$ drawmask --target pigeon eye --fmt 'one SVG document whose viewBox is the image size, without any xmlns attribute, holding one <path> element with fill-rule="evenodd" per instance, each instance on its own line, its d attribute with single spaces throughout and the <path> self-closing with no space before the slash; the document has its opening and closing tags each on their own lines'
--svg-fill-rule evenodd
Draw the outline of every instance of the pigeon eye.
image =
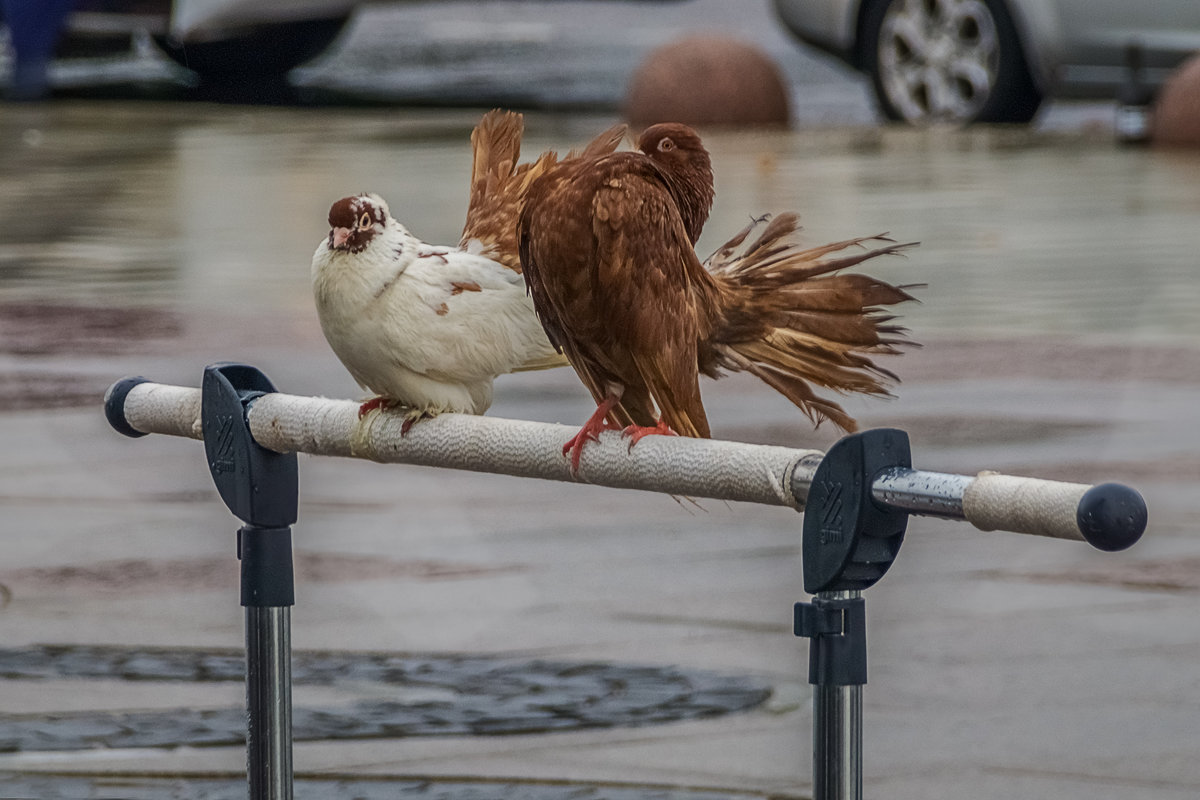
<svg viewBox="0 0 1200 800">
<path fill-rule="evenodd" d="M 668 138 L 664 138 L 659 142 L 658 149 L 662 152 L 669 152 L 675 149 L 676 146 L 672 139 Z"/>
<path fill-rule="evenodd" d="M 358 224 L 359 229 L 368 229 L 371 225 L 371 220 L 370 216 L 368 212 L 364 212 L 359 219 Z"/>
</svg>

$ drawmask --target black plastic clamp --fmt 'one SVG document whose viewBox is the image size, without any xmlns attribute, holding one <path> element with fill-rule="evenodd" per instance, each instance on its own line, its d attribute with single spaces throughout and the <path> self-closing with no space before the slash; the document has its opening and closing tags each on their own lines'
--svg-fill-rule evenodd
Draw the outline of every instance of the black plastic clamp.
<svg viewBox="0 0 1200 800">
<path fill-rule="evenodd" d="M 867 659 L 865 602 L 861 597 L 847 598 L 833 598 L 817 597 L 810 603 L 796 603 L 794 609 L 794 632 L 796 636 L 810 638 L 809 683 L 816 685 L 862 685 L 867 683 Z"/>
<path fill-rule="evenodd" d="M 811 603 L 801 602 L 794 605 L 794 634 L 810 639 L 809 683 L 836 686 L 864 685 L 867 679 L 866 620 L 865 602 L 861 596 L 838 596 L 834 595 L 860 591 L 876 583 L 893 563 L 903 540 L 909 514 L 877 505 L 871 495 L 872 484 L 883 469 L 912 466 L 907 433 L 894 429 L 875 429 L 842 438 L 829 449 L 816 470 L 808 493 L 803 525 L 803 570 L 805 591 L 816 596 Z"/>
<path fill-rule="evenodd" d="M 252 439 L 247 416 L 254 400 L 276 389 L 263 373 L 252 367 L 240 364 L 223 363 L 206 367 L 202 384 L 201 421 L 209 469 L 221 498 L 234 515 L 247 524 L 238 531 L 238 556 L 242 564 L 241 587 L 241 605 L 256 607 L 289 606 L 294 604 L 294 572 L 292 564 L 291 525 L 296 521 L 298 504 L 298 471 L 296 455 L 275 453 L 260 446 Z"/>
<path fill-rule="evenodd" d="M 908 512 L 877 505 L 871 495 L 873 481 L 885 469 L 896 467 L 911 468 L 911 456 L 907 433 L 897 429 L 874 429 L 844 437 L 830 448 L 816 470 L 808 494 L 803 523 L 803 571 L 805 591 L 811 594 L 832 591 L 862 590 L 872 585 L 883 576 L 897 555 L 907 526 Z"/>
<path fill-rule="evenodd" d="M 290 527 L 268 528 L 247 525 L 238 530 L 237 548 L 241 567 L 241 605 L 248 607 L 272 607 L 291 606 L 295 604 L 294 575 L 292 556 L 292 539 Z"/>
</svg>

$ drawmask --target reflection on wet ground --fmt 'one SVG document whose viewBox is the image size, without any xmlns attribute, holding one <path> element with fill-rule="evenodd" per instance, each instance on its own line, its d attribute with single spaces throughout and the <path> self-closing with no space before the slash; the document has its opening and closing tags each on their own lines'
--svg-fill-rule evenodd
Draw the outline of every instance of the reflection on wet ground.
<svg viewBox="0 0 1200 800">
<path fill-rule="evenodd" d="M 162 309 L 102 306 L 83 304 L 70 305 L 34 301 L 23 303 L 0 303 L 0 353 L 25 356 L 83 353 L 99 355 L 144 351 L 152 341 L 177 338 L 181 333 L 181 326 L 176 314 Z"/>
<path fill-rule="evenodd" d="M 308 265 L 330 202 L 349 193 L 379 191 L 409 228 L 427 241 L 456 242 L 464 215 L 470 155 L 468 136 L 478 112 L 342 111 L 75 102 L 9 109 L 0 121 L 0 219 L 0 301 L 148 306 L 195 312 L 237 309 L 263 314 L 309 315 Z M 1001 130 L 917 131 L 872 128 L 762 133 L 711 132 L 706 135 L 717 173 L 718 201 L 699 248 L 706 252 L 742 226 L 748 215 L 791 209 L 801 212 L 811 242 L 889 231 L 898 239 L 922 242 L 909 257 L 871 265 L 893 282 L 929 284 L 903 313 L 918 337 L 1053 334 L 1117 337 L 1125 343 L 1200 339 L 1199 228 L 1192 223 L 1200 206 L 1200 155 L 1116 148 L 1106 137 Z M 612 121 L 604 117 L 534 116 L 529 119 L 526 152 L 568 148 Z"/>
</svg>

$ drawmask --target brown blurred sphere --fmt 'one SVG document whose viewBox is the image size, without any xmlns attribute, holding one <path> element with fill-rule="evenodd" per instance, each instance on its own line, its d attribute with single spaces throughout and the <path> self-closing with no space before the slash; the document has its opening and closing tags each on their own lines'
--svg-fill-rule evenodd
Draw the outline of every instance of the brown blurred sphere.
<svg viewBox="0 0 1200 800">
<path fill-rule="evenodd" d="M 788 93 L 778 68 L 762 51 L 752 45 L 726 37 L 701 35 L 688 37 L 658 48 L 648 56 L 632 77 L 626 98 L 625 113 L 631 124 L 638 126 L 667 121 L 696 125 L 787 125 L 789 120 Z"/>
<path fill-rule="evenodd" d="M 1193 56 L 1174 71 L 1160 91 L 1155 103 L 1151 132 L 1152 142 L 1157 145 L 1180 146 L 1200 146 L 1200 56 Z"/>
</svg>

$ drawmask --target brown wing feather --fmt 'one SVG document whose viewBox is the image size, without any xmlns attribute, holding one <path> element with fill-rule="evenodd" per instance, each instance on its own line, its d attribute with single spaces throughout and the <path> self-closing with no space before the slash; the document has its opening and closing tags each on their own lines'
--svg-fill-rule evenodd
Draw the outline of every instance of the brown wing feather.
<svg viewBox="0 0 1200 800">
<path fill-rule="evenodd" d="M 605 298 L 600 310 L 610 327 L 608 356 L 627 362 L 620 364 L 626 388 L 645 387 L 645 393 L 656 406 L 662 419 L 681 435 L 708 438 L 710 432 L 698 385 L 697 355 L 698 341 L 707 337 L 712 326 L 713 282 L 696 257 L 677 209 L 664 187 L 650 173 L 636 172 L 608 180 L 594 195 L 592 220 L 597 252 L 597 295 Z M 622 403 L 634 417 L 653 417 L 653 406 L 634 410 L 631 399 L 622 397 Z"/>
<path fill-rule="evenodd" d="M 517 225 L 529 186 L 559 162 L 556 152 L 548 151 L 530 163 L 518 164 L 524 127 L 522 114 L 497 109 L 486 113 L 472 133 L 473 162 L 468 209 L 460 246 L 486 255 L 518 273 L 522 270 L 519 254 Z M 627 125 L 615 125 L 593 139 L 578 157 L 595 158 L 614 151 L 625 136 Z M 573 151 L 568 159 L 578 158 Z"/>
<path fill-rule="evenodd" d="M 598 160 L 558 165 L 532 187 L 521 220 L 521 256 L 530 293 L 551 341 L 562 348 L 597 401 L 602 400 L 612 383 L 625 390 L 612 418 L 615 423 L 653 425 L 659 414 L 679 434 L 707 437 L 709 431 L 698 389 L 696 352 L 698 339 L 711 328 L 713 281 L 696 258 L 678 213 L 652 167 L 639 154 L 619 153 Z"/>
<path fill-rule="evenodd" d="M 551 343 L 560 351 L 565 351 L 569 343 L 563 322 L 565 306 L 560 295 L 564 291 L 578 291 L 576 274 L 591 267 L 584 256 L 586 249 L 582 244 L 576 249 L 570 246 L 570 237 L 586 236 L 587 232 L 577 217 L 583 201 L 578 186 L 573 183 L 575 170 L 563 165 L 549 171 L 531 186 L 519 218 L 519 256 L 527 288 L 543 327 Z M 569 259 L 566 267 L 559 262 L 564 258 Z"/>
</svg>

